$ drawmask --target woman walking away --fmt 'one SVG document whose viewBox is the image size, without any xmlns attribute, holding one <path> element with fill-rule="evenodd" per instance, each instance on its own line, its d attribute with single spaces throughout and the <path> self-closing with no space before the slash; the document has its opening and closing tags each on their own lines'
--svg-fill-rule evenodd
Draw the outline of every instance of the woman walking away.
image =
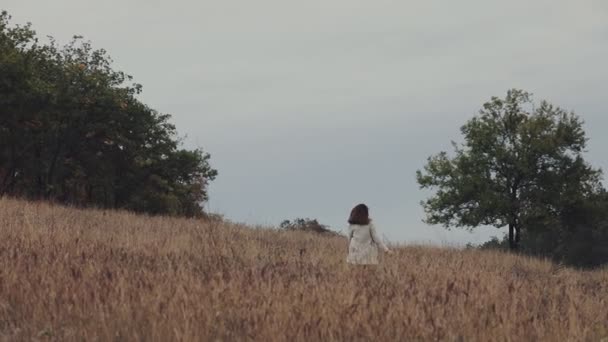
<svg viewBox="0 0 608 342">
<path fill-rule="evenodd" d="M 348 229 L 349 245 L 347 263 L 365 265 L 373 265 L 378 264 L 378 246 L 388 253 L 392 253 L 377 235 L 376 230 L 369 217 L 369 212 L 368 207 L 364 204 L 359 204 L 352 209 L 348 222 L 350 224 Z"/>
</svg>

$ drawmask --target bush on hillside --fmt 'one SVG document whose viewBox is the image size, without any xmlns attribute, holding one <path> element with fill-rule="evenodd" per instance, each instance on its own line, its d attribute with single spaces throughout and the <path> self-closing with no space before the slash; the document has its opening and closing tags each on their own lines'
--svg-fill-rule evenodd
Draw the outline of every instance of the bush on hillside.
<svg viewBox="0 0 608 342">
<path fill-rule="evenodd" d="M 285 220 L 280 224 L 280 228 L 288 230 L 294 230 L 310 232 L 322 234 L 339 235 L 339 234 L 329 229 L 328 226 L 319 223 L 317 219 L 301 218 L 297 218 L 293 220 Z"/>
</svg>

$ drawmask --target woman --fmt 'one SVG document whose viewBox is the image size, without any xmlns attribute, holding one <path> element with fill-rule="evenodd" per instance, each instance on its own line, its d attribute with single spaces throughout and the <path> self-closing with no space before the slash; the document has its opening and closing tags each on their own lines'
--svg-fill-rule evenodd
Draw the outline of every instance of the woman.
<svg viewBox="0 0 608 342">
<path fill-rule="evenodd" d="M 348 221 L 350 225 L 348 229 L 349 246 L 347 262 L 352 264 L 369 265 L 378 264 L 378 246 L 388 253 L 392 253 L 377 235 L 375 228 L 370 219 L 368 207 L 364 204 L 359 204 L 353 208 Z"/>
</svg>

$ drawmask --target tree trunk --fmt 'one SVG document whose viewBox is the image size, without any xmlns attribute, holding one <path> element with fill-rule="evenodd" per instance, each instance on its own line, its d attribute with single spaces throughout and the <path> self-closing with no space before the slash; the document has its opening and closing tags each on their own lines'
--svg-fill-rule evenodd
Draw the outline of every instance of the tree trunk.
<svg viewBox="0 0 608 342">
<path fill-rule="evenodd" d="M 510 250 L 514 250 L 516 249 L 516 245 L 514 237 L 514 226 L 511 222 L 509 225 L 509 246 Z"/>
<path fill-rule="evenodd" d="M 8 192 L 9 187 L 12 183 L 14 181 L 16 166 L 15 147 L 13 143 L 11 146 L 10 168 L 7 168 L 5 176 L 0 185 L 0 196 L 2 196 Z"/>
<path fill-rule="evenodd" d="M 7 169 L 5 176 L 0 185 L 0 196 L 7 194 L 9 189 L 13 182 L 15 177 L 15 167 L 11 166 L 11 167 L 8 171 Z"/>
<path fill-rule="evenodd" d="M 38 140 L 38 145 L 37 143 L 34 151 L 34 155 L 36 159 L 34 164 L 36 169 L 33 173 L 37 176 L 35 176 L 36 182 L 35 199 L 38 200 L 43 199 L 45 194 L 46 186 L 43 173 L 44 172 L 43 167 L 43 155 L 42 146 L 43 144 L 41 140 Z"/>
<path fill-rule="evenodd" d="M 509 246 L 512 251 L 518 249 L 519 241 L 519 228 L 518 211 L 519 207 L 518 194 L 518 189 L 521 178 L 518 176 L 510 187 L 510 212 L 509 235 Z"/>
</svg>

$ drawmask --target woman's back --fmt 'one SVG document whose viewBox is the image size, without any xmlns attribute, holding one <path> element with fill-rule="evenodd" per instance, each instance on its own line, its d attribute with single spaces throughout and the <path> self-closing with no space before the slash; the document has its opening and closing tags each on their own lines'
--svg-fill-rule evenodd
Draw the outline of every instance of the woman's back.
<svg viewBox="0 0 608 342">
<path fill-rule="evenodd" d="M 373 242 L 372 234 L 371 229 L 371 223 L 367 225 L 349 225 L 350 236 L 353 241 L 358 244 L 372 244 Z"/>
<path fill-rule="evenodd" d="M 370 223 L 366 225 L 351 224 L 348 229 L 349 241 L 349 253 L 347 257 L 347 262 L 355 264 L 378 264 L 378 247 L 382 248 L 385 251 L 389 251 L 385 244 L 381 241 L 377 235 L 374 225 Z"/>
</svg>

